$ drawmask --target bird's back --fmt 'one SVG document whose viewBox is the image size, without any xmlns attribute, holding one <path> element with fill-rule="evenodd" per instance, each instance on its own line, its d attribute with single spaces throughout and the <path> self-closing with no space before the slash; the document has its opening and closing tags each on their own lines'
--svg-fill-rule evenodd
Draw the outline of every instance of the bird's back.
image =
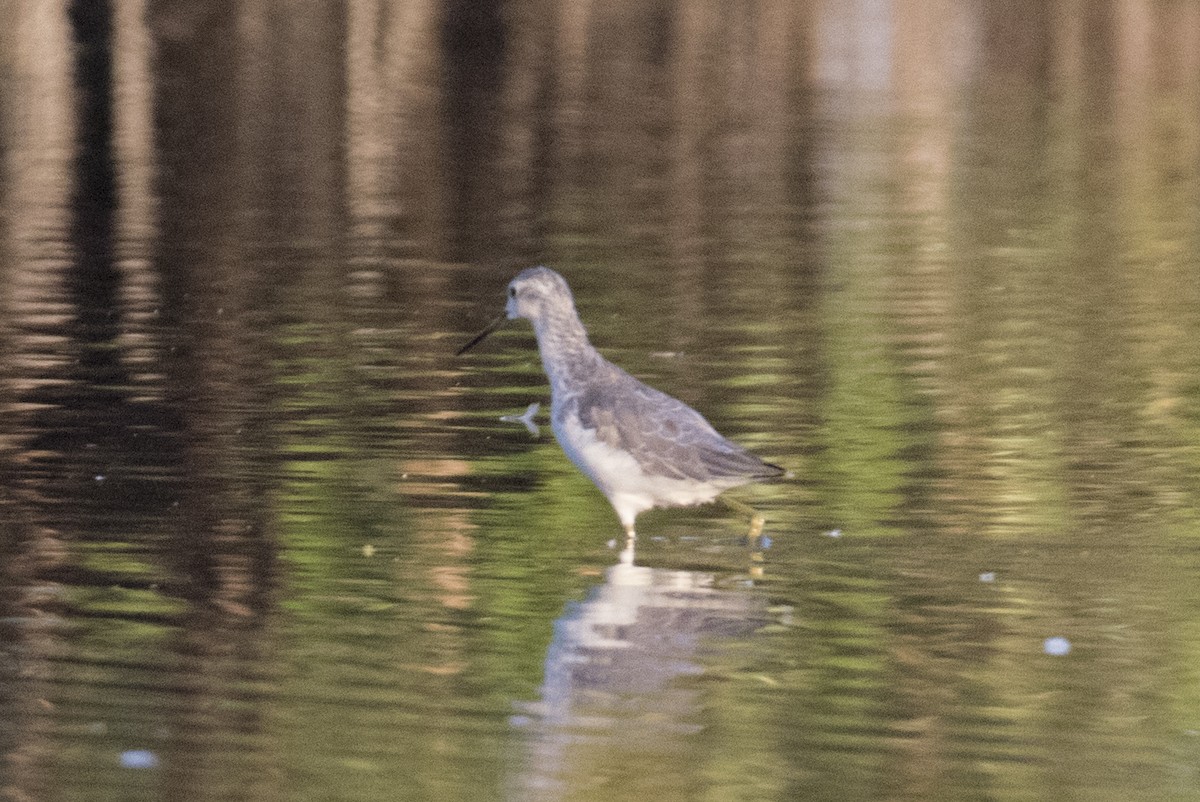
<svg viewBox="0 0 1200 802">
<path fill-rule="evenodd" d="M 587 376 L 568 387 L 555 388 L 553 416 L 557 424 L 573 417 L 584 432 L 592 433 L 598 442 L 629 455 L 646 474 L 667 479 L 709 484 L 723 489 L 747 482 L 782 475 L 783 469 L 765 461 L 719 434 L 702 415 L 681 401 L 645 384 L 597 354 L 597 361 Z"/>
</svg>

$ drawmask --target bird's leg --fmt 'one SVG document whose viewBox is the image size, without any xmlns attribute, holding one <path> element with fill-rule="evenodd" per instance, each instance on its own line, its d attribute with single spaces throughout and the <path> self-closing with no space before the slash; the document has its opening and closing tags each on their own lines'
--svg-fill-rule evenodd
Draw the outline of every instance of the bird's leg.
<svg viewBox="0 0 1200 802">
<path fill-rule="evenodd" d="M 625 544 L 620 556 L 620 560 L 623 564 L 632 565 L 634 557 L 634 550 L 636 539 L 636 533 L 632 524 L 624 525 L 626 537 Z"/>
<path fill-rule="evenodd" d="M 750 526 L 747 536 L 752 546 L 757 544 L 765 525 L 765 517 L 753 508 L 743 502 L 727 497 L 719 497 L 720 501 L 732 510 L 749 518 Z"/>
<path fill-rule="evenodd" d="M 747 536 L 747 541 L 751 550 L 750 557 L 751 565 L 749 570 L 751 577 L 761 577 L 763 573 L 764 556 L 761 546 L 761 537 L 765 522 L 765 517 L 760 513 L 745 503 L 732 498 L 720 497 L 719 500 L 731 509 L 749 518 L 750 526 Z"/>
</svg>

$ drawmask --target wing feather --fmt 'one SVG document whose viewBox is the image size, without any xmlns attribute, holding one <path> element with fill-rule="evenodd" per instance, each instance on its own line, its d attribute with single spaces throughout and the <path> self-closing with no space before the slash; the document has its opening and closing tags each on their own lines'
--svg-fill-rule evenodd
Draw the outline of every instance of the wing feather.
<svg viewBox="0 0 1200 802">
<path fill-rule="evenodd" d="M 610 446 L 629 452 L 648 473 L 676 479 L 699 481 L 748 481 L 781 475 L 783 471 L 722 436 L 696 411 L 682 402 L 648 386 L 608 363 L 605 376 L 594 376 L 583 393 L 575 399 L 581 423 L 596 432 L 597 438 Z"/>
</svg>

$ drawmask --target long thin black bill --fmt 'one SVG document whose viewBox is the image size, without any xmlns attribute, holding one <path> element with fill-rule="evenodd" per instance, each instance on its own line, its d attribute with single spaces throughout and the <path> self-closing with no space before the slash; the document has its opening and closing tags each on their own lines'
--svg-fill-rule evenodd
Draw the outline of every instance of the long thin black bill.
<svg viewBox="0 0 1200 802">
<path fill-rule="evenodd" d="M 460 356 L 472 348 L 505 323 L 507 322 L 507 316 L 503 313 L 458 350 L 454 356 Z"/>
</svg>

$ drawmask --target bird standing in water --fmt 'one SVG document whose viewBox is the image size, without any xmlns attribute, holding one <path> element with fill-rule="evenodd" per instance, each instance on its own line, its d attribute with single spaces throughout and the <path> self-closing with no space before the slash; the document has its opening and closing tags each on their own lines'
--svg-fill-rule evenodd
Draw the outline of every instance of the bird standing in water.
<svg viewBox="0 0 1200 802">
<path fill-rule="evenodd" d="M 557 440 L 574 464 L 591 479 L 612 504 L 630 542 L 636 537 L 635 520 L 638 514 L 653 507 L 687 506 L 710 502 L 728 488 L 784 475 L 784 469 L 765 461 L 719 434 L 700 414 L 682 402 L 639 381 L 601 356 L 589 341 L 567 282 L 557 273 L 543 266 L 522 270 L 508 285 L 506 311 L 456 353 L 463 354 L 510 319 L 525 318 L 533 324 L 543 365 L 551 385 L 551 425 Z M 758 538 L 765 519 L 744 504 L 726 500 L 727 505 L 751 515 L 750 538 Z"/>
</svg>

